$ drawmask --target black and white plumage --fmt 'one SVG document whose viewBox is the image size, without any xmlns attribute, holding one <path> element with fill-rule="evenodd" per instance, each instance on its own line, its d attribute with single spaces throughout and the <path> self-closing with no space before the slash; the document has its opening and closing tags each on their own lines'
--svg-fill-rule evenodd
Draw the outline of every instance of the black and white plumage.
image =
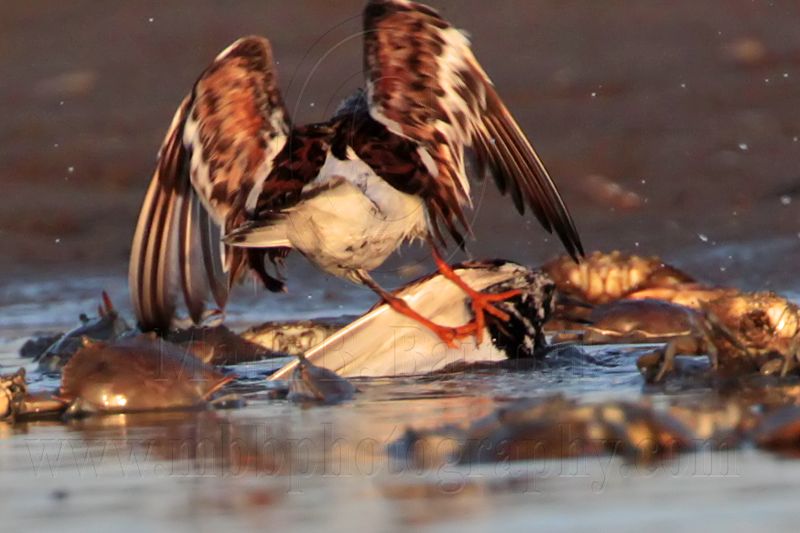
<svg viewBox="0 0 800 533">
<path fill-rule="evenodd" d="M 365 89 L 355 95 L 326 123 L 292 127 L 280 97 L 268 42 L 259 37 L 242 38 L 221 54 L 200 78 L 179 109 L 160 154 L 159 163 L 142 210 L 132 252 L 130 277 L 134 306 L 141 326 L 148 329 L 169 328 L 181 296 L 195 322 L 200 319 L 210 298 L 222 309 L 229 286 L 249 268 L 272 290 L 282 290 L 282 281 L 265 272 L 265 257 L 277 261 L 295 249 L 326 272 L 369 286 L 402 312 L 415 313 L 374 282 L 368 274 L 406 241 L 423 238 L 432 244 L 440 269 L 446 268 L 435 249 L 447 233 L 463 246 L 462 234 L 470 229 L 464 211 L 471 206 L 469 181 L 465 167 L 466 150 L 474 150 L 480 167 L 479 178 L 488 169 L 501 191 L 509 194 L 521 214 L 528 205 L 547 231 L 556 231 L 571 256 L 582 255 L 581 243 L 569 213 L 546 169 L 471 52 L 467 38 L 427 6 L 404 0 L 371 0 L 364 10 Z M 459 285 L 471 295 L 480 331 L 483 311 L 492 312 L 491 306 L 465 284 Z M 440 330 L 441 338 L 452 339 L 467 330 Z M 222 246 L 217 241 L 220 230 L 225 236 Z"/>
<path fill-rule="evenodd" d="M 453 267 L 455 271 L 477 290 L 496 293 L 519 288 L 521 294 L 497 305 L 511 316 L 509 321 L 502 321 L 491 318 L 487 321 L 484 340 L 480 342 L 464 342 L 457 348 L 447 346 L 433 332 L 382 303 L 330 336 L 321 343 L 307 351 L 304 358 L 315 366 L 327 369 L 343 377 L 386 377 L 420 375 L 440 370 L 450 365 L 505 361 L 509 359 L 528 359 L 541 356 L 545 347 L 543 325 L 552 312 L 555 287 L 551 279 L 539 271 L 531 270 L 515 263 L 498 260 L 467 263 Z M 456 326 L 472 319 L 468 296 L 441 274 L 424 277 L 407 285 L 398 291 L 397 295 L 407 300 L 412 307 L 443 325 Z M 288 380 L 299 362 L 293 360 L 270 376 L 270 380 Z"/>
</svg>

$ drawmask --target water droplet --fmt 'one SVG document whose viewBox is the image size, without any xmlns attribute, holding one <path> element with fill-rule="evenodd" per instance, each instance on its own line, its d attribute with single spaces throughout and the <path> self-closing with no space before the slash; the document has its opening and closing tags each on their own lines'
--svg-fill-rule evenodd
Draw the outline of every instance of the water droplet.
<svg viewBox="0 0 800 533">
<path fill-rule="evenodd" d="M 591 95 L 592 98 L 594 98 L 598 95 L 597 94 L 596 92 L 592 92 Z"/>
<path fill-rule="evenodd" d="M 707 242 L 709 241 L 709 237 L 707 235 L 700 233 L 699 232 L 698 237 L 702 242 Z"/>
<path fill-rule="evenodd" d="M 70 174 L 74 173 L 75 168 L 73 167 L 75 166 L 69 166 L 67 170 Z"/>
<path fill-rule="evenodd" d="M 148 20 L 148 22 L 153 23 L 155 19 L 153 18 L 155 17 L 149 17 Z"/>
<path fill-rule="evenodd" d="M 685 83 L 681 83 L 681 88 L 685 89 L 687 86 L 687 84 Z"/>
<path fill-rule="evenodd" d="M 61 240 L 60 238 L 56 238 L 54 241 L 56 244 L 60 244 Z"/>
<path fill-rule="evenodd" d="M 788 72 L 784 72 L 786 73 L 783 73 L 783 78 L 787 78 L 789 77 L 789 73 Z"/>
<path fill-rule="evenodd" d="M 749 145 L 746 143 L 739 143 L 738 146 L 739 149 L 743 151 L 745 151 L 749 150 Z"/>
<path fill-rule="evenodd" d="M 780 201 L 782 205 L 787 206 L 791 204 L 792 200 L 791 196 L 787 195 L 783 195 L 782 197 L 781 195 Z"/>
</svg>

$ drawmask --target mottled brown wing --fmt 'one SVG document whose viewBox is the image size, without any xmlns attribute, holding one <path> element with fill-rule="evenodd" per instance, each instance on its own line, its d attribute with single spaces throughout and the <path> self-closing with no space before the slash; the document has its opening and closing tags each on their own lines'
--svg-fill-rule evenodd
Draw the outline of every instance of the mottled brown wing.
<svg viewBox="0 0 800 533">
<path fill-rule="evenodd" d="M 285 215 L 285 211 L 305 199 L 326 190 L 331 184 L 319 178 L 320 170 L 325 163 L 335 131 L 335 125 L 327 124 L 312 124 L 294 128 L 280 153 L 275 157 L 272 171 L 258 191 L 257 199 L 248 220 L 233 226 L 225 236 L 224 241 L 237 249 L 246 249 L 250 251 L 265 249 L 276 251 L 282 248 L 284 252 L 291 245 L 286 234 L 286 226 L 280 223 Z"/>
<path fill-rule="evenodd" d="M 159 154 L 157 165 L 141 210 L 132 246 L 129 281 L 133 304 L 140 326 L 145 330 L 170 328 L 181 296 L 192 319 L 197 323 L 203 318 L 207 301 L 212 299 L 220 309 L 225 307 L 230 286 L 251 266 L 260 275 L 263 271 L 263 253 L 229 248 L 221 244 L 221 233 L 245 217 L 246 212 L 254 207 L 261 184 L 271 171 L 273 160 L 285 143 L 291 126 L 277 86 L 269 41 L 259 37 L 248 37 L 236 41 L 218 56 L 200 77 L 177 111 Z"/>
<path fill-rule="evenodd" d="M 509 192 L 518 210 L 523 213 L 527 203 L 546 230 L 556 231 L 571 256 L 576 257 L 583 253 L 578 233 L 554 183 L 525 135 L 497 94 L 490 80 L 473 55 L 468 38 L 429 7 L 405 0 L 371 0 L 364 11 L 365 42 L 364 57 L 371 116 L 394 133 L 418 143 L 422 160 L 433 178 L 449 189 L 447 196 L 458 199 L 458 205 L 450 205 L 463 222 L 462 206 L 470 205 L 470 190 L 465 168 L 464 148 L 473 148 L 482 168 L 489 168 L 501 192 Z"/>
</svg>

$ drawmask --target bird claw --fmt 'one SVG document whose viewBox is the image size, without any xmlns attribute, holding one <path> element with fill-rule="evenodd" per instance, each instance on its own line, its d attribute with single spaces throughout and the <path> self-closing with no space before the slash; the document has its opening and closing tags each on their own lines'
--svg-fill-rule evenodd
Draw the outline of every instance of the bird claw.
<svg viewBox="0 0 800 533">
<path fill-rule="evenodd" d="M 497 308 L 493 303 L 505 301 L 521 294 L 521 290 L 511 290 L 499 294 L 483 293 L 476 291 L 470 291 L 469 295 L 471 299 L 471 307 L 475 318 L 467 325 L 474 325 L 473 329 L 475 340 L 477 345 L 481 344 L 483 340 L 483 335 L 485 328 L 485 315 L 488 314 L 504 322 L 508 322 L 511 318 L 507 313 Z"/>
<path fill-rule="evenodd" d="M 474 315 L 473 320 L 461 326 L 455 327 L 449 327 L 431 323 L 425 325 L 445 343 L 449 348 L 458 348 L 458 341 L 471 337 L 475 339 L 476 346 L 483 342 L 483 337 L 486 323 L 485 314 L 491 315 L 504 322 L 511 320 L 509 315 L 496 307 L 494 303 L 508 300 L 522 293 L 518 289 L 497 294 L 483 293 L 473 290 L 470 294 L 471 301 L 470 305 Z"/>
</svg>

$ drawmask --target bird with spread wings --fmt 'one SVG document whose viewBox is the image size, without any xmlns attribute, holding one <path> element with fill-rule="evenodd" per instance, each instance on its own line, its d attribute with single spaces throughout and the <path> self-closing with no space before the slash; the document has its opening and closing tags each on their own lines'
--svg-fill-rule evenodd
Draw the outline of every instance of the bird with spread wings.
<svg viewBox="0 0 800 533">
<path fill-rule="evenodd" d="M 326 123 L 293 125 L 279 91 L 270 43 L 263 37 L 240 38 L 217 56 L 179 106 L 160 151 L 157 164 L 141 210 L 132 246 L 129 276 L 133 304 L 140 326 L 146 330 L 170 329 L 182 303 L 195 323 L 225 307 L 231 286 L 251 271 L 272 291 L 285 290 L 281 275 L 267 272 L 267 261 L 278 267 L 289 252 L 295 249 L 324 271 L 371 288 L 395 310 L 418 321 L 451 345 L 458 339 L 475 334 L 479 343 L 486 312 L 501 319 L 508 317 L 492 303 L 517 296 L 517 291 L 488 295 L 472 289 L 445 263 L 440 252 L 449 237 L 461 246 L 470 227 L 464 212 L 472 206 L 466 160 L 468 150 L 476 155 L 478 180 L 489 172 L 500 191 L 509 195 L 521 215 L 528 207 L 547 231 L 556 231 L 567 251 L 576 259 L 584 253 L 575 225 L 548 171 L 473 54 L 468 39 L 430 7 L 407 0 L 369 0 L 363 15 L 365 87 L 349 97 Z M 475 320 L 460 327 L 442 326 L 417 313 L 409 303 L 379 286 L 369 274 L 401 245 L 416 238 L 428 242 L 439 271 L 469 295 Z"/>
</svg>

